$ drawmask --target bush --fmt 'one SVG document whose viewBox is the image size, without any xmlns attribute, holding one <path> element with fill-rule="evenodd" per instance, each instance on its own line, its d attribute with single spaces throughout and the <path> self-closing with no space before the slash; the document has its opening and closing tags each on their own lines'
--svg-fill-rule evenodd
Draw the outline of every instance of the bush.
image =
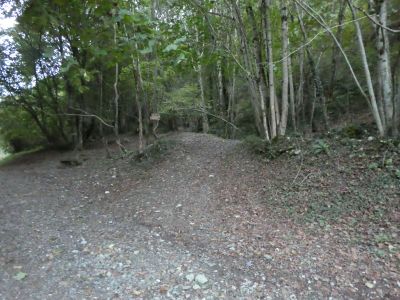
<svg viewBox="0 0 400 300">
<path fill-rule="evenodd" d="M 243 141 L 244 146 L 249 150 L 257 154 L 264 154 L 266 153 L 267 143 L 266 141 L 257 136 L 253 135 L 248 135 L 250 136 L 245 137 Z"/>
<path fill-rule="evenodd" d="M 314 155 L 315 154 L 321 154 L 321 153 L 329 155 L 329 151 L 330 147 L 325 141 L 321 139 L 317 139 L 313 144 L 312 147 Z"/>
<path fill-rule="evenodd" d="M 166 155 L 168 154 L 171 149 L 175 147 L 176 143 L 175 141 L 167 139 L 160 139 L 155 141 L 151 144 L 144 148 L 143 152 L 141 153 L 137 152 L 133 154 L 133 162 L 146 164 L 150 163 L 151 164 L 160 160 Z"/>
<path fill-rule="evenodd" d="M 39 145 L 43 145 L 44 139 L 37 127 L 32 120 L 28 113 L 21 109 L 16 107 L 2 107 L 0 110 L 0 134 L 3 148 L 9 152 L 20 152 L 25 150 L 29 150 Z"/>
<path fill-rule="evenodd" d="M 244 146 L 251 152 L 265 157 L 272 160 L 277 158 L 283 154 L 288 153 L 295 149 L 295 148 L 291 143 L 289 139 L 285 138 L 275 138 L 270 142 L 253 135 L 251 135 L 246 137 L 243 141 Z"/>
<path fill-rule="evenodd" d="M 344 137 L 356 139 L 358 139 L 362 138 L 365 132 L 365 131 L 361 125 L 355 125 L 353 124 L 343 128 L 341 131 L 341 135 Z"/>
</svg>

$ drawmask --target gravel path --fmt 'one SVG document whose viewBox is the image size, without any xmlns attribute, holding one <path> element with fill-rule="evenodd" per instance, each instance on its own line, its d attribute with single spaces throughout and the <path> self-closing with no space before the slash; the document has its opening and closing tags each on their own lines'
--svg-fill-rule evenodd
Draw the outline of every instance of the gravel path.
<svg viewBox="0 0 400 300">
<path fill-rule="evenodd" d="M 83 153 L 86 159 L 83 165 L 71 168 L 60 167 L 60 154 L 47 152 L 30 161 L 0 169 L 0 299 L 323 299 L 347 299 L 384 298 L 387 288 L 392 291 L 388 298 L 398 295 L 391 283 L 379 290 L 370 291 L 363 282 L 351 283 L 355 272 L 363 272 L 361 257 L 353 270 L 350 265 L 335 270 L 335 261 L 328 262 L 334 252 L 336 240 L 325 233 L 321 236 L 308 236 L 298 228 L 293 229 L 287 220 L 279 220 L 278 216 L 271 216 L 259 202 L 261 176 L 271 175 L 259 173 L 260 164 L 236 154 L 237 142 L 224 140 L 207 135 L 184 133 L 174 137 L 176 144 L 175 149 L 152 167 L 143 168 L 130 164 L 125 160 L 103 160 L 103 150 L 88 150 Z"/>
</svg>

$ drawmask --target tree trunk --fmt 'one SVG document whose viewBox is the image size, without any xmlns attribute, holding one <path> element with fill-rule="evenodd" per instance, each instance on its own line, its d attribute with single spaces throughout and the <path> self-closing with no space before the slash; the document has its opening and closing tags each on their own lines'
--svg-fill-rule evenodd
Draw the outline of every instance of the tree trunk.
<svg viewBox="0 0 400 300">
<path fill-rule="evenodd" d="M 387 26 L 387 10 L 388 0 L 375 0 L 376 5 L 377 9 L 378 19 L 381 26 L 377 26 L 377 39 L 378 61 L 378 72 L 380 89 L 382 94 L 383 100 L 386 124 L 386 134 L 390 134 L 393 128 L 393 116 L 394 111 L 393 98 L 393 93 L 392 80 L 390 58 L 390 43 L 387 31 L 383 28 Z"/>
<path fill-rule="evenodd" d="M 137 79 L 135 84 L 136 88 L 135 99 L 138 115 L 139 137 L 139 141 L 138 150 L 139 154 L 142 154 L 143 152 L 144 147 L 143 138 L 143 131 L 144 133 L 143 126 L 143 122 L 142 109 L 140 101 L 140 91 L 141 93 L 140 87 L 140 83 L 139 85 Z"/>
<path fill-rule="evenodd" d="M 284 136 L 286 133 L 289 105 L 289 68 L 288 64 L 289 50 L 288 23 L 288 18 L 287 5 L 286 0 L 281 0 L 281 9 L 282 31 L 282 58 L 283 56 L 282 65 L 282 75 L 283 79 L 282 88 L 282 107 L 280 124 L 279 129 L 279 135 Z"/>
<path fill-rule="evenodd" d="M 369 96 L 369 102 L 374 119 L 376 124 L 378 128 L 379 133 L 381 136 L 385 135 L 385 129 L 382 122 L 377 103 L 371 75 L 369 67 L 365 48 L 361 29 L 359 23 L 356 18 L 355 10 L 352 4 L 351 0 L 347 0 L 349 6 L 352 13 L 354 24 L 356 31 L 359 49 L 360 54 L 363 65 L 365 76 L 367 83 L 368 90 Z"/>
<path fill-rule="evenodd" d="M 233 125 L 235 122 L 235 108 L 236 104 L 235 100 L 236 84 L 236 69 L 237 68 L 233 67 L 232 78 L 232 80 L 229 88 L 228 89 L 229 100 L 228 105 L 227 116 L 228 114 L 228 119 Z M 232 132 L 231 130 L 230 138 L 234 138 L 235 134 L 235 128 L 232 127 Z"/>
<path fill-rule="evenodd" d="M 309 63 L 311 74 L 313 78 L 313 83 L 315 87 L 315 96 L 317 101 L 321 104 L 322 112 L 326 130 L 329 130 L 329 120 L 327 108 L 326 103 L 326 99 L 324 93 L 324 89 L 317 65 L 316 64 L 312 55 L 309 45 L 306 45 L 305 50 L 306 50 L 307 58 Z M 299 7 L 296 5 L 297 13 L 301 31 L 303 36 L 304 43 L 307 43 L 308 39 L 307 33 Z M 315 108 L 316 103 L 312 106 Z M 313 116 L 313 111 L 312 114 Z"/>
<path fill-rule="evenodd" d="M 305 114 L 304 93 L 304 85 L 305 81 L 304 70 L 304 58 L 305 56 L 304 49 L 300 49 L 299 60 L 299 66 L 300 72 L 299 77 L 298 98 L 298 106 L 297 104 L 298 109 L 298 113 L 299 115 L 301 111 L 301 120 L 304 125 L 305 121 Z M 298 121 L 298 125 L 300 125 L 300 114 L 297 119 Z"/>
<path fill-rule="evenodd" d="M 103 145 L 104 148 L 106 152 L 106 158 L 111 158 L 111 154 L 108 147 L 108 141 L 106 136 L 104 132 L 104 126 L 102 122 L 99 122 L 99 132 Z M 100 87 L 99 98 L 99 110 L 98 115 L 101 116 L 103 115 L 103 87 L 103 73 L 104 72 L 100 71 L 99 76 L 99 83 Z"/>
<path fill-rule="evenodd" d="M 203 47 L 202 45 L 200 50 L 199 50 L 197 54 L 198 55 L 197 70 L 196 68 L 198 78 L 198 82 L 200 93 L 200 104 L 202 120 L 202 129 L 203 133 L 208 133 L 209 129 L 209 124 L 207 112 L 207 106 L 205 96 L 205 94 L 203 76 L 203 72 L 201 58 L 203 57 L 204 53 Z M 199 45 L 200 42 L 198 28 L 196 28 L 196 40 Z"/>
<path fill-rule="evenodd" d="M 141 75 L 139 71 L 140 63 L 139 58 L 134 59 L 132 56 L 132 63 L 133 73 L 135 81 L 135 102 L 137 110 L 138 116 L 138 125 L 139 135 L 138 150 L 139 154 L 143 154 L 144 144 L 144 135 L 143 114 L 142 107 L 140 99 L 143 92 L 143 88 L 142 84 Z"/>
<path fill-rule="evenodd" d="M 400 74 L 398 74 L 396 79 L 395 77 L 395 83 L 397 78 L 397 93 L 394 98 L 395 104 L 395 112 L 393 134 L 395 137 L 399 137 L 400 129 Z"/>
<path fill-rule="evenodd" d="M 296 133 L 297 130 L 296 115 L 296 97 L 294 84 L 294 80 L 292 70 L 292 60 L 290 55 L 288 58 L 288 62 L 289 82 L 290 102 L 290 106 L 291 120 L 293 129 Z"/>
<path fill-rule="evenodd" d="M 272 140 L 277 136 L 277 115 L 276 115 L 278 108 L 276 105 L 277 102 L 275 90 L 274 67 L 273 61 L 272 32 L 270 22 L 270 18 L 269 3 L 266 2 L 270 0 L 261 0 L 261 11 L 263 27 L 265 50 L 267 57 L 268 72 L 269 86 L 269 91 L 270 113 L 271 117 L 270 122 L 270 131 Z"/>
<path fill-rule="evenodd" d="M 202 73 L 202 66 L 200 62 L 197 67 L 198 79 L 199 86 L 200 92 L 200 106 L 202 113 L 202 127 L 203 133 L 208 133 L 209 129 L 209 125 L 208 118 L 206 110 L 207 109 L 205 97 L 204 87 Z"/>
<path fill-rule="evenodd" d="M 319 14 L 306 3 L 304 2 L 300 2 L 297 0 L 293 0 L 296 2 L 296 6 L 299 5 L 316 21 L 326 30 L 335 42 L 343 56 L 352 76 L 359 90 L 362 95 L 367 101 L 370 106 L 370 103 L 371 105 L 369 96 L 367 95 L 361 85 L 350 61 L 345 51 L 342 46 L 333 33 L 331 29 L 328 25 Z"/>
<path fill-rule="evenodd" d="M 256 77 L 256 73 L 254 69 L 254 62 L 253 64 L 248 44 L 246 29 L 242 19 L 241 13 L 239 8 L 235 0 L 229 0 L 233 8 L 233 15 L 235 22 L 237 31 L 241 45 L 240 50 L 242 54 L 244 62 L 245 68 L 244 68 L 247 81 L 248 81 L 250 93 L 250 98 L 253 109 L 256 128 L 261 135 L 264 134 L 260 111 L 259 92 L 257 88 Z"/>
<path fill-rule="evenodd" d="M 248 5 L 247 10 L 252 26 L 253 32 L 253 54 L 255 62 L 256 69 L 256 73 L 255 77 L 256 79 L 256 83 L 258 87 L 259 99 L 261 111 L 261 115 L 263 124 L 263 129 L 264 137 L 268 142 L 270 139 L 268 125 L 266 108 L 265 103 L 266 103 L 265 94 L 266 87 L 265 86 L 265 77 L 263 73 L 262 62 L 261 42 L 260 38 L 260 34 L 257 28 L 257 24 L 252 6 Z"/>
<path fill-rule="evenodd" d="M 119 64 L 117 61 L 115 64 L 115 79 L 113 87 L 114 87 L 114 132 L 117 144 L 122 155 L 124 152 L 124 148 L 121 143 L 119 135 L 119 93 L 118 89 L 119 79 Z M 117 24 L 114 24 L 114 44 L 117 48 Z"/>
<path fill-rule="evenodd" d="M 220 113 L 221 116 L 224 116 L 225 112 L 225 105 L 226 107 L 224 96 L 224 89 L 223 76 L 223 72 L 222 68 L 221 61 L 222 60 L 218 59 L 217 63 L 217 67 L 218 87 L 218 99 L 219 97 L 218 109 Z"/>
<path fill-rule="evenodd" d="M 339 63 L 339 50 L 336 44 L 334 43 L 333 42 L 332 51 L 332 62 L 331 75 L 329 87 L 328 92 L 328 99 L 330 100 L 334 100 L 334 94 L 337 71 Z M 336 35 L 340 43 L 342 41 L 343 27 L 343 23 L 345 16 L 346 0 L 339 0 L 338 26 Z"/>
</svg>

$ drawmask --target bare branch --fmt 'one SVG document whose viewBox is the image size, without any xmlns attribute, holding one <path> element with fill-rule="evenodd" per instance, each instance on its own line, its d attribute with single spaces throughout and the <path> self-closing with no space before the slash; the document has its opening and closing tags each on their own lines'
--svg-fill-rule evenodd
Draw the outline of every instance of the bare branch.
<svg viewBox="0 0 400 300">
<path fill-rule="evenodd" d="M 357 9 L 357 10 L 361 12 L 376 25 L 392 33 L 400 33 L 400 30 L 396 30 L 385 26 L 376 20 L 375 20 L 373 16 L 368 14 L 365 10 L 361 8 L 356 6 L 353 4 L 352 6 Z"/>
<path fill-rule="evenodd" d="M 111 128 L 114 128 L 114 126 L 108 123 L 103 119 L 97 115 L 89 113 L 81 109 L 77 108 L 71 108 L 74 110 L 83 113 L 81 114 L 65 113 L 62 115 L 71 116 L 89 117 L 90 117 L 94 118 L 98 120 L 104 125 Z"/>
<path fill-rule="evenodd" d="M 334 41 L 341 52 L 348 66 L 354 80 L 361 93 L 366 100 L 367 100 L 369 105 L 371 104 L 369 96 L 367 95 L 361 85 L 357 76 L 354 71 L 353 67 L 346 53 L 341 44 L 337 39 L 335 35 L 332 31 L 328 26 L 322 17 L 311 7 L 306 3 L 302 1 L 296 0 L 293 1 L 298 4 L 302 9 L 322 26 L 325 30 L 325 31 L 329 33 Z"/>
<path fill-rule="evenodd" d="M 205 110 L 196 108 L 176 108 L 175 111 L 183 111 L 187 110 L 190 111 L 194 111 L 202 113 L 204 113 L 213 117 L 221 120 L 226 123 L 230 125 L 235 129 L 240 131 L 240 128 L 239 128 L 234 124 L 227 120 L 217 115 L 211 113 Z"/>
<path fill-rule="evenodd" d="M 284 57 L 276 61 L 272 62 L 273 64 L 277 64 L 282 62 L 284 60 L 291 56 L 292 56 L 312 43 L 321 35 L 326 33 L 336 28 L 340 27 L 344 27 L 357 21 L 358 21 L 368 18 L 365 16 L 357 19 L 346 22 L 330 27 L 325 27 L 324 25 L 324 29 L 319 32 L 313 37 L 304 44 L 294 50 L 286 57 Z"/>
</svg>

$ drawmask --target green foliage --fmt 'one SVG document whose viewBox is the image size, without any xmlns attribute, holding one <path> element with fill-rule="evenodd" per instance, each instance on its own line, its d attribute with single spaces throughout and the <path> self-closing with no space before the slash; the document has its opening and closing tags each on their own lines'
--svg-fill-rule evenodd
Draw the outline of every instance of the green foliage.
<svg viewBox="0 0 400 300">
<path fill-rule="evenodd" d="M 341 132 L 342 136 L 349 138 L 359 139 L 363 137 L 364 135 L 364 130 L 361 125 L 356 125 L 352 124 L 354 125 L 350 125 L 342 129 Z"/>
<path fill-rule="evenodd" d="M 370 164 L 369 164 L 368 168 L 371 170 L 374 170 L 379 168 L 379 164 L 375 162 L 374 162 Z"/>
<path fill-rule="evenodd" d="M 243 145 L 250 151 L 256 154 L 261 154 L 265 155 L 267 151 L 267 142 L 259 137 L 254 135 L 248 135 L 243 141 Z"/>
<path fill-rule="evenodd" d="M 17 153 L 9 154 L 7 156 L 2 159 L 0 157 L 0 166 L 5 166 L 11 164 L 16 161 L 27 156 L 40 151 L 43 150 L 43 147 L 39 146 L 40 147 L 36 147 L 29 150 L 23 151 Z"/>
<path fill-rule="evenodd" d="M 199 106 L 198 75 L 202 76 L 206 98 L 207 112 L 230 120 L 241 130 L 236 132 L 235 139 L 260 132 L 261 124 L 255 124 L 260 110 L 257 87 L 248 79 L 256 79 L 254 53 L 260 56 L 262 62 L 268 61 L 265 45 L 259 45 L 259 54 L 254 44 L 253 30 L 247 9 L 250 5 L 255 13 L 255 22 L 259 37 L 264 35 L 258 1 L 239 2 L 236 12 L 232 2 L 205 0 L 200 2 L 183 0 L 163 1 L 132 1 L 27 0 L 23 4 L 19 1 L 13 6 L 18 13 L 18 25 L 8 33 L 14 37 L 0 46 L 0 87 L 2 95 L 13 95 L 10 106 L 23 106 L 35 114 L 43 135 L 49 140 L 61 139 L 68 144 L 71 136 L 76 133 L 78 122 L 70 114 L 85 111 L 90 115 L 98 115 L 112 124 L 116 114 L 114 104 L 115 86 L 118 90 L 121 132 L 135 127 L 138 117 L 135 98 L 142 105 L 145 124 L 150 113 L 160 112 L 174 121 L 177 118 L 196 129 L 200 119 Z M 324 94 L 334 93 L 328 103 L 329 115 L 339 118 L 347 110 L 364 112 L 366 105 L 353 81 L 348 80 L 347 64 L 337 62 L 337 79 L 332 88 L 327 84 Z M 329 35 L 321 34 L 321 25 L 308 14 L 303 14 L 303 19 L 308 40 L 313 41 L 306 44 L 311 58 L 317 63 L 322 78 L 330 78 L 332 71 L 332 55 L 335 48 Z M 357 51 L 348 51 L 354 49 L 354 26 L 350 25 L 350 13 L 345 13 L 342 42 L 356 73 L 363 75 L 361 62 Z M 282 55 L 282 36 L 280 30 L 272 30 L 273 60 L 279 62 L 274 65 L 277 97 L 281 98 L 283 73 L 281 61 Z M 299 25 L 295 7 L 290 6 L 289 37 L 292 50 L 303 49 L 306 42 Z M 310 1 L 309 5 L 314 8 L 328 24 L 336 25 L 339 5 L 332 2 Z M 273 29 L 282 27 L 280 5 L 276 2 L 271 4 L 268 17 Z M 231 136 L 225 123 L 215 118 L 209 118 L 210 132 L 225 136 Z M 87 117 L 83 123 L 84 140 L 100 132 L 99 124 Z M 255 147 L 268 158 L 275 158 L 288 149 L 274 149 L 276 143 L 262 147 Z M 342 135 L 348 138 L 362 138 L 364 129 L 353 125 L 342 130 Z M 376 44 L 366 40 L 368 60 L 372 66 L 376 61 Z M 298 107 L 298 115 L 304 115 L 303 124 L 310 116 L 311 103 L 306 101 Z M 295 55 L 292 60 L 293 76 L 297 81 L 300 70 L 299 58 Z M 329 147 L 321 142 L 314 147 L 314 153 L 329 153 Z M 304 87 L 304 99 L 313 99 L 313 89 L 312 84 Z M 314 121 L 319 122 L 321 109 L 320 104 L 316 103 Z M 370 21 L 365 18 L 361 23 L 363 31 L 371 30 Z M 242 22 L 232 22 L 230 13 L 235 11 Z M 308 56 L 303 65 L 305 75 L 310 73 Z M 400 45 L 393 43 L 392 52 L 397 53 Z M 214 10 L 228 18 L 207 13 Z M 328 45 L 321 53 L 320 44 Z M 271 105 L 266 105 L 269 118 Z M 223 87 L 219 89 L 219 79 L 222 79 Z M 241 36 L 248 37 L 247 41 L 241 41 Z M 357 5 L 367 7 L 360 0 Z M 350 102 L 359 106 L 346 106 Z M 389 4 L 394 9 L 398 4 Z M 299 87 L 298 82 L 294 82 L 295 88 Z M 220 89 L 224 99 L 220 99 Z M 246 42 L 248 49 L 243 51 Z M 116 65 L 118 69 L 117 77 L 115 71 Z M 43 132 L 48 128 L 50 133 Z"/>
<path fill-rule="evenodd" d="M 42 144 L 44 139 L 37 127 L 27 112 L 21 109 L 13 107 L 2 107 L 0 110 L 0 132 L 2 147 L 6 150 L 12 152 L 17 152 L 30 149 L 39 145 Z"/>
<path fill-rule="evenodd" d="M 330 147 L 328 143 L 327 145 L 327 142 L 321 139 L 318 139 L 313 143 L 312 148 L 314 154 L 324 154 L 329 155 L 329 153 Z"/>
<path fill-rule="evenodd" d="M 294 154 L 295 147 L 289 139 L 283 138 L 275 138 L 271 143 L 254 135 L 251 135 L 246 137 L 243 141 L 243 146 L 251 152 L 264 157 L 271 160 L 275 159 L 286 153 Z"/>
<path fill-rule="evenodd" d="M 193 114 L 193 108 L 199 108 L 198 99 L 198 93 L 199 93 L 197 85 L 193 84 L 186 84 L 180 88 L 175 89 L 167 94 L 167 100 L 162 103 L 160 109 L 162 113 L 172 114 L 180 116 L 191 114 Z"/>
</svg>

